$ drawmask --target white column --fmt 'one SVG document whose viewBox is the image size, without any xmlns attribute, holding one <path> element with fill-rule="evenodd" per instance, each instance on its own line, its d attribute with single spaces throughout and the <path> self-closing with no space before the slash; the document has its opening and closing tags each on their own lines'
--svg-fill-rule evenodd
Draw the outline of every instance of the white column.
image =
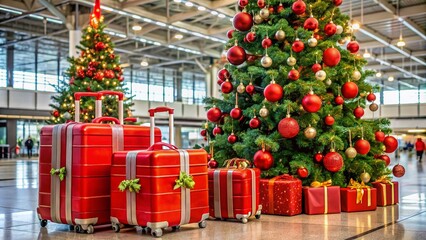
<svg viewBox="0 0 426 240">
<path fill-rule="evenodd" d="M 208 75 L 207 73 L 206 76 L 208 84 L 208 93 L 209 95 L 211 94 L 211 97 L 218 98 L 222 99 L 222 95 L 221 95 L 219 90 L 220 86 L 217 83 L 217 73 L 219 69 L 217 65 L 213 65 Z"/>
<path fill-rule="evenodd" d="M 82 36 L 81 30 L 70 30 L 69 33 L 69 57 L 78 57 L 79 55 L 77 52 L 78 49 L 75 47 L 80 44 L 81 38 L 81 34 Z"/>
</svg>

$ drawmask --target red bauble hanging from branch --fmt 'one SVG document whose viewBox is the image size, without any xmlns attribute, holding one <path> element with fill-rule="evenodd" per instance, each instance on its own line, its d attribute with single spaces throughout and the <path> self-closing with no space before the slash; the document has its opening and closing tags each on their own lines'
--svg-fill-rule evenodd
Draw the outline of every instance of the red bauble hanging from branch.
<svg viewBox="0 0 426 240">
<path fill-rule="evenodd" d="M 267 101 L 268 100 L 270 102 L 276 102 L 282 99 L 283 95 L 283 88 L 273 80 L 272 80 L 270 84 L 265 87 L 264 91 L 264 95 Z"/>
<path fill-rule="evenodd" d="M 375 140 L 379 142 L 383 142 L 385 138 L 385 133 L 380 130 L 379 130 L 375 132 Z"/>
<path fill-rule="evenodd" d="M 312 71 L 315 73 L 321 70 L 322 70 L 322 66 L 318 63 L 315 63 L 312 67 Z"/>
<path fill-rule="evenodd" d="M 323 60 L 324 64 L 325 64 L 330 67 L 336 66 L 339 63 L 341 59 L 341 57 L 340 53 L 336 48 L 332 47 L 325 50 L 323 54 Z"/>
<path fill-rule="evenodd" d="M 314 113 L 320 110 L 322 103 L 322 101 L 320 97 L 313 93 L 312 89 L 302 100 L 302 105 L 305 111 L 312 113 Z"/>
<path fill-rule="evenodd" d="M 297 120 L 296 120 L 290 116 L 290 115 L 288 110 L 287 116 L 280 121 L 278 127 L 278 131 L 282 137 L 287 138 L 292 138 L 298 135 L 300 128 L 298 123 Z"/>
<path fill-rule="evenodd" d="M 360 139 L 356 141 L 354 147 L 359 154 L 366 155 L 370 150 L 370 144 L 367 140 L 361 139 Z"/>
<path fill-rule="evenodd" d="M 402 165 L 398 164 L 394 166 L 392 172 L 394 176 L 399 178 L 405 175 L 405 169 Z"/>
<path fill-rule="evenodd" d="M 260 127 L 261 123 L 260 119 L 258 118 L 256 117 L 258 116 L 254 116 L 254 118 L 252 118 L 249 122 L 249 124 L 250 128 L 255 129 Z"/>
<path fill-rule="evenodd" d="M 304 178 L 308 177 L 309 173 L 307 169 L 304 167 L 300 167 L 297 169 L 297 173 L 300 178 Z"/>
<path fill-rule="evenodd" d="M 324 157 L 322 153 L 320 152 L 319 152 L 314 155 L 314 161 L 317 163 L 323 162 L 322 161 Z"/>
<path fill-rule="evenodd" d="M 227 94 L 233 91 L 233 86 L 231 82 L 227 79 L 226 81 L 221 84 L 221 91 L 226 94 Z"/>
<path fill-rule="evenodd" d="M 369 93 L 367 96 L 367 100 L 370 102 L 372 102 L 376 100 L 376 95 L 373 93 Z"/>
<path fill-rule="evenodd" d="M 230 111 L 230 115 L 233 119 L 238 120 L 242 117 L 243 113 L 241 109 L 237 106 Z"/>
<path fill-rule="evenodd" d="M 261 44 L 264 49 L 268 48 L 272 46 L 272 41 L 267 35 L 262 41 L 262 42 Z"/>
<path fill-rule="evenodd" d="M 264 8 L 266 6 L 265 1 L 266 0 L 258 0 L 257 3 L 258 7 L 260 8 Z"/>
<path fill-rule="evenodd" d="M 227 139 L 230 144 L 234 144 L 238 139 L 236 135 L 232 132 L 231 135 L 228 136 L 228 139 Z"/>
<path fill-rule="evenodd" d="M 240 12 L 236 14 L 233 19 L 233 24 L 234 28 L 240 31 L 244 32 L 250 30 L 253 25 L 253 20 L 251 15 L 245 12 Z"/>
<path fill-rule="evenodd" d="M 264 149 L 263 149 L 256 152 L 253 158 L 254 160 L 253 162 L 255 166 L 256 167 L 263 171 L 265 171 L 269 169 L 273 166 L 274 160 L 272 154 Z"/>
<path fill-rule="evenodd" d="M 334 117 L 329 114 L 329 115 L 325 117 L 324 121 L 326 125 L 331 126 L 333 125 L 335 121 Z"/>
<path fill-rule="evenodd" d="M 207 119 L 212 122 L 216 122 L 219 121 L 222 115 L 222 114 L 221 110 L 218 107 L 214 106 L 208 110 L 207 113 Z"/>
<path fill-rule="evenodd" d="M 390 157 L 384 154 L 379 156 L 374 158 L 376 158 L 379 159 L 385 162 L 385 166 L 391 165 L 390 164 L 391 160 Z"/>
<path fill-rule="evenodd" d="M 298 53 L 304 50 L 304 43 L 302 41 L 301 42 L 299 38 L 296 38 L 295 42 L 293 42 L 292 46 L 292 50 L 297 53 Z"/>
<path fill-rule="evenodd" d="M 238 3 L 239 6 L 241 7 L 245 7 L 249 2 L 249 0 L 239 0 Z"/>
<path fill-rule="evenodd" d="M 308 19 L 306 19 L 304 23 L 304 27 L 305 29 L 313 31 L 318 28 L 318 20 L 311 15 Z"/>
<path fill-rule="evenodd" d="M 103 42 L 99 42 L 95 44 L 95 48 L 97 51 L 101 51 L 105 49 L 106 46 L 105 45 Z"/>
<path fill-rule="evenodd" d="M 356 118 L 359 119 L 364 115 L 364 109 L 362 107 L 358 106 L 354 109 L 353 113 Z"/>
<path fill-rule="evenodd" d="M 244 49 L 236 44 L 227 51 L 227 58 L 230 63 L 234 65 L 240 65 L 246 61 L 246 53 Z"/>
<path fill-rule="evenodd" d="M 346 82 L 342 87 L 342 93 L 343 97 L 347 98 L 348 99 L 355 98 L 358 94 L 358 87 L 356 83 L 352 82 Z"/>
<path fill-rule="evenodd" d="M 324 167 L 329 171 L 335 173 L 333 172 L 338 172 L 343 166 L 343 157 L 337 152 L 332 148 L 329 153 L 326 154 L 323 160 Z"/>
<path fill-rule="evenodd" d="M 293 69 L 290 70 L 288 74 L 288 79 L 294 81 L 298 80 L 300 76 L 300 75 L 299 71 L 293 68 Z"/>
<path fill-rule="evenodd" d="M 327 36 L 331 36 L 335 34 L 337 30 L 337 28 L 335 24 L 334 25 L 333 21 L 330 21 L 330 22 L 326 24 L 324 28 L 324 32 L 325 32 Z"/>
<path fill-rule="evenodd" d="M 394 152 L 397 148 L 398 146 L 398 142 L 396 138 L 392 136 L 388 136 L 384 138 L 383 143 L 384 144 L 386 148 L 385 151 L 386 153 L 390 153 Z"/>
<path fill-rule="evenodd" d="M 333 4 L 336 6 L 340 6 L 342 4 L 343 0 L 333 0 Z"/>
<path fill-rule="evenodd" d="M 214 136 L 218 135 L 222 135 L 223 133 L 223 131 L 221 127 L 217 126 L 213 129 L 213 134 Z"/>
<path fill-rule="evenodd" d="M 352 53 L 357 53 L 359 49 L 359 45 L 357 41 L 350 41 L 347 45 L 347 50 L 351 52 Z"/>
<path fill-rule="evenodd" d="M 336 96 L 334 100 L 337 105 L 342 105 L 344 102 L 343 96 L 342 98 L 339 94 L 338 96 Z"/>
<path fill-rule="evenodd" d="M 233 34 L 235 30 L 234 29 L 230 29 L 229 31 L 228 29 L 227 36 L 230 40 L 233 36 Z"/>
<path fill-rule="evenodd" d="M 251 43 L 255 41 L 256 39 L 256 33 L 252 31 L 246 34 L 246 36 L 247 42 Z"/>
<path fill-rule="evenodd" d="M 246 86 L 245 90 L 248 94 L 252 95 L 254 93 L 255 89 L 253 84 L 252 83 L 251 81 L 249 84 L 249 85 Z"/>
<path fill-rule="evenodd" d="M 298 0 L 292 4 L 292 10 L 295 14 L 300 15 L 304 13 L 305 13 L 306 8 L 306 4 L 301 0 Z"/>
<path fill-rule="evenodd" d="M 223 80 L 221 81 L 226 81 L 226 79 L 230 79 L 231 77 L 231 76 L 228 70 L 224 68 L 220 70 L 219 70 L 217 74 L 218 79 Z"/>
</svg>

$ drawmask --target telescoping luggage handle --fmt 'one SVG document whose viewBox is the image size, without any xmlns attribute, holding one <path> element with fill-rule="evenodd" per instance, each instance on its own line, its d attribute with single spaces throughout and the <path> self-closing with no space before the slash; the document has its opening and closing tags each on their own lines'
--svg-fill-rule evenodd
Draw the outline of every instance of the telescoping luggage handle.
<svg viewBox="0 0 426 240">
<path fill-rule="evenodd" d="M 150 115 L 150 144 L 151 146 L 154 145 L 155 137 L 154 128 L 155 130 L 155 116 L 154 118 L 155 113 L 164 112 L 168 112 L 169 114 L 169 143 L 172 144 L 174 143 L 174 110 L 175 109 L 163 106 L 162 106 L 159 107 L 151 109 L 148 110 Z"/>
</svg>

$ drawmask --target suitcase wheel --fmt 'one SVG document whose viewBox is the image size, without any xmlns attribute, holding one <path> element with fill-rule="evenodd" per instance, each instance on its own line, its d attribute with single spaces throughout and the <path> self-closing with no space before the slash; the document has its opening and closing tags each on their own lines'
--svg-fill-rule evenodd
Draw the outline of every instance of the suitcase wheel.
<svg viewBox="0 0 426 240">
<path fill-rule="evenodd" d="M 74 229 L 75 232 L 78 233 L 82 233 L 83 230 L 81 225 L 76 225 Z"/>
<path fill-rule="evenodd" d="M 202 221 L 198 223 L 199 228 L 205 228 L 207 223 L 205 220 Z"/>
<path fill-rule="evenodd" d="M 255 215 L 256 220 L 257 219 L 260 219 L 261 218 L 261 214 L 257 214 L 259 215 Z"/>
<path fill-rule="evenodd" d="M 248 219 L 244 217 L 244 218 L 241 219 L 242 223 L 245 224 L 248 222 Z"/>
<path fill-rule="evenodd" d="M 176 231 L 180 229 L 180 226 L 173 226 L 172 229 L 174 231 Z"/>
<path fill-rule="evenodd" d="M 119 224 L 115 224 L 111 226 L 113 227 L 111 228 L 115 231 L 113 232 L 117 232 L 116 233 L 120 232 L 120 228 Z"/>
<path fill-rule="evenodd" d="M 47 221 L 46 219 L 42 219 L 41 221 L 40 219 L 40 226 L 42 227 L 46 227 L 48 222 Z"/>
<path fill-rule="evenodd" d="M 87 229 L 87 233 L 89 234 L 93 234 L 94 233 L 94 229 L 93 225 L 88 225 Z"/>
<path fill-rule="evenodd" d="M 154 237 L 161 237 L 163 233 L 162 229 L 160 228 L 156 229 L 151 231 L 151 235 Z"/>
</svg>

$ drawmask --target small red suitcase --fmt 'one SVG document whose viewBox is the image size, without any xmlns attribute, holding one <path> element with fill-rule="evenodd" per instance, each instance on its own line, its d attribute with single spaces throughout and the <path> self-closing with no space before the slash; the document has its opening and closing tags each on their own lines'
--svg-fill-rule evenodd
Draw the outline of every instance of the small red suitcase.
<svg viewBox="0 0 426 240">
<path fill-rule="evenodd" d="M 110 223 L 109 203 L 110 193 L 109 182 L 112 153 L 118 150 L 129 150 L 149 148 L 150 129 L 146 127 L 131 125 L 123 125 L 122 102 L 124 94 L 115 92 L 105 91 L 97 93 L 75 93 L 76 118 L 75 122 L 64 124 L 46 126 L 42 128 L 40 135 L 39 188 L 37 213 L 42 227 L 46 226 L 48 220 L 58 223 L 63 223 L 76 226 L 76 231 L 80 232 L 84 230 L 91 234 L 94 230 L 93 225 Z M 95 118 L 93 123 L 79 123 L 79 101 L 81 97 L 86 96 L 96 97 L 96 116 L 100 116 L 101 97 L 105 95 L 119 95 L 119 115 L 120 121 L 114 118 Z M 155 129 L 155 141 L 161 141 L 161 130 Z M 104 120 L 108 121 L 112 120 L 120 124 L 112 125 L 99 123 Z"/>
<path fill-rule="evenodd" d="M 249 217 L 254 216 L 258 219 L 260 218 L 262 206 L 260 204 L 259 192 L 260 180 L 260 170 L 256 168 L 241 168 L 235 167 L 231 164 L 231 168 L 209 169 L 208 173 L 209 185 L 209 196 L 210 216 L 215 218 L 226 219 L 238 219 L 242 221 L 242 223 L 247 223 Z M 242 160 L 236 160 L 237 162 Z"/>
<path fill-rule="evenodd" d="M 150 228 L 152 236 L 161 237 L 163 228 L 171 227 L 176 228 L 187 223 L 199 223 L 199 227 L 204 228 L 206 224 L 205 219 L 209 217 L 207 166 L 207 152 L 202 149 L 196 149 L 181 150 L 170 144 L 164 143 L 156 143 L 147 150 L 133 151 L 121 151 L 114 153 L 112 162 L 111 175 L 111 220 L 113 228 L 117 233 L 125 225 L 140 226 Z M 181 175 L 191 176 L 195 184 L 192 189 L 184 187 L 173 189 Z M 118 187 L 122 183 L 127 181 L 139 182 L 140 188 L 139 192 L 131 191 L 120 191 Z M 154 128 L 154 113 L 165 111 L 170 113 L 170 126 L 172 127 L 173 109 L 165 107 L 150 109 L 151 123 L 151 128 Z M 173 127 L 169 132 L 173 133 Z M 173 141 L 172 135 L 169 140 Z M 161 149 L 165 147 L 170 149 Z"/>
</svg>

